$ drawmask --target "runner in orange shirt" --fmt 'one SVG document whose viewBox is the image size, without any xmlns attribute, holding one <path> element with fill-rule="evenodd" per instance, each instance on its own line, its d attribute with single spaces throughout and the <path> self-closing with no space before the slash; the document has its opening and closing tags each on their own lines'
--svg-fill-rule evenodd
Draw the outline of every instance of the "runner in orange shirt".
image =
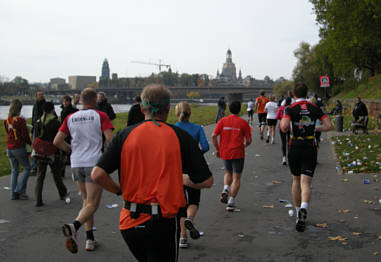
<svg viewBox="0 0 381 262">
<path fill-rule="evenodd" d="M 266 119 L 267 113 L 266 115 L 265 109 L 266 103 L 270 101 L 269 100 L 268 98 L 263 95 L 265 95 L 265 91 L 263 90 L 260 91 L 260 95 L 257 99 L 256 97 L 255 108 L 256 112 L 257 110 L 258 115 L 259 125 L 260 135 L 260 139 L 263 140 L 263 134 L 266 123 Z"/>
</svg>

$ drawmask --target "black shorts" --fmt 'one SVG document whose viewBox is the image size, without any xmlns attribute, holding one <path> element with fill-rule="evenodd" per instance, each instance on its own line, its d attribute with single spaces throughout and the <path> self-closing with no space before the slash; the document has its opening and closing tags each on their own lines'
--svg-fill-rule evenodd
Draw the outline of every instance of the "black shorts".
<svg viewBox="0 0 381 262">
<path fill-rule="evenodd" d="M 267 119 L 267 125 L 270 126 L 276 126 L 277 122 L 277 119 Z"/>
<path fill-rule="evenodd" d="M 223 160 L 225 167 L 226 170 L 232 173 L 236 173 L 241 174 L 243 170 L 244 164 L 244 158 L 240 158 L 242 159 L 237 159 Z"/>
<path fill-rule="evenodd" d="M 150 220 L 136 227 L 120 231 L 130 250 L 138 261 L 146 261 L 159 262 L 164 261 L 173 262 L 177 261 L 178 255 L 179 239 L 180 235 L 179 224 L 179 220 L 177 217 L 169 219 L 161 218 L 157 220 Z"/>
<path fill-rule="evenodd" d="M 253 117 L 254 110 L 250 110 L 246 112 L 248 112 L 248 117 L 251 118 Z"/>
<path fill-rule="evenodd" d="M 266 125 L 266 119 L 267 113 L 258 113 L 258 117 L 259 123 L 260 126 L 265 125 Z"/>
<path fill-rule="evenodd" d="M 301 174 L 313 177 L 314 171 L 316 167 L 317 155 L 317 150 L 315 145 L 313 141 L 292 141 L 289 147 L 288 162 L 291 173 L 295 176 L 300 176 Z"/>
</svg>

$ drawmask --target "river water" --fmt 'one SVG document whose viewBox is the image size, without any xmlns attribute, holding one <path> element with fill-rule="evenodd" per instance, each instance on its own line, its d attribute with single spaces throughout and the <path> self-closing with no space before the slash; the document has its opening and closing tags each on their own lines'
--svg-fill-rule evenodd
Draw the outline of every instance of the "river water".
<svg viewBox="0 0 381 262">
<path fill-rule="evenodd" d="M 117 113 L 124 112 L 128 112 L 131 106 L 131 104 L 113 104 L 112 106 L 116 114 Z M 33 105 L 23 105 L 21 113 L 21 115 L 27 118 L 31 118 L 32 116 Z M 7 119 L 9 110 L 9 106 L 0 106 L 0 119 L 3 120 L 3 119 Z M 55 108 L 55 110 L 58 116 L 60 116 L 61 108 L 61 106 L 60 105 L 56 105 Z"/>
</svg>

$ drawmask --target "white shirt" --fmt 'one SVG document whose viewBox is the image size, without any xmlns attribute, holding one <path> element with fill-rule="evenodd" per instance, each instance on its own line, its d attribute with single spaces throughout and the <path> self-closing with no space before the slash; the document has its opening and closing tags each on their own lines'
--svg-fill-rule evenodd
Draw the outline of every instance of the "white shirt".
<svg viewBox="0 0 381 262">
<path fill-rule="evenodd" d="M 266 104 L 265 109 L 267 112 L 267 119 L 276 119 L 276 115 L 278 107 L 276 102 L 271 101 Z"/>
<path fill-rule="evenodd" d="M 92 109 L 88 109 L 75 112 L 67 117 L 59 130 L 60 131 L 72 137 L 71 146 L 72 151 L 71 156 L 71 167 L 94 167 L 101 155 L 101 150 L 103 142 L 102 139 L 102 133 L 108 129 L 113 129 L 113 126 L 109 118 L 106 113 Z"/>
<path fill-rule="evenodd" d="M 249 101 L 248 103 L 247 110 L 249 111 L 250 110 L 254 110 L 254 102 L 253 101 Z"/>
</svg>

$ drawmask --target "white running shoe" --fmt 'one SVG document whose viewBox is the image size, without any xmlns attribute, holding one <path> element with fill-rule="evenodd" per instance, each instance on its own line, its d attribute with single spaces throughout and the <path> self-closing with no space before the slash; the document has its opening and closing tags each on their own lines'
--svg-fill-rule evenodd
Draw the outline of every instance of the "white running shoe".
<svg viewBox="0 0 381 262">
<path fill-rule="evenodd" d="M 97 243 L 95 240 L 88 239 L 86 240 L 85 249 L 87 251 L 94 251 L 96 249 Z"/>
<path fill-rule="evenodd" d="M 283 165 L 287 165 L 286 157 L 284 156 L 282 159 L 282 163 Z"/>
<path fill-rule="evenodd" d="M 179 245 L 180 248 L 187 248 L 188 246 L 187 238 L 180 238 Z"/>
</svg>

